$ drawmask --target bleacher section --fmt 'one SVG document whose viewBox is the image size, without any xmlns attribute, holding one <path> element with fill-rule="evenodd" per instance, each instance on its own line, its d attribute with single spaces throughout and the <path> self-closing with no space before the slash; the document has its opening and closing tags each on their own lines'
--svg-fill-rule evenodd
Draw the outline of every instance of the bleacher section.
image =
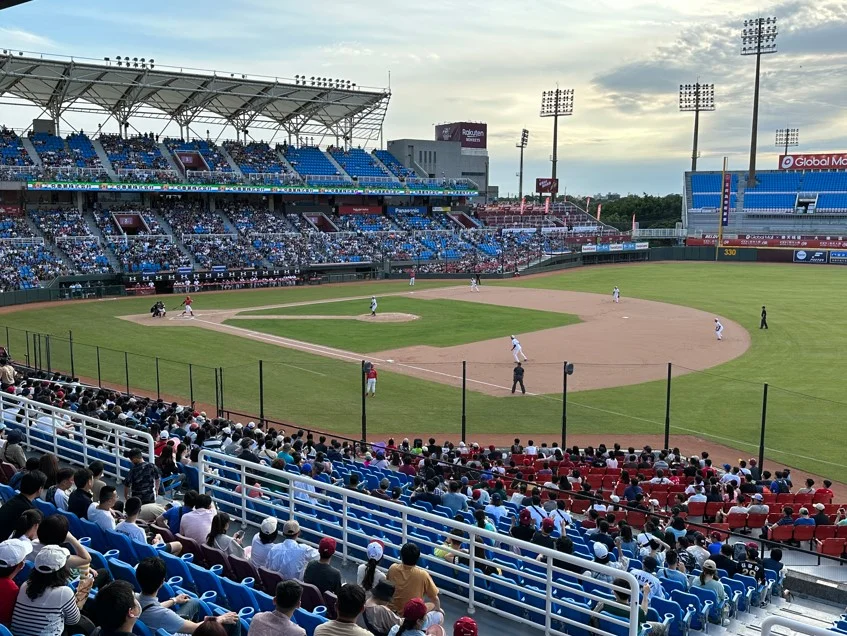
<svg viewBox="0 0 847 636">
<path fill-rule="evenodd" d="M 102 164 L 98 156 L 90 139 L 83 133 L 75 133 L 67 137 L 67 144 L 70 151 L 74 157 L 78 167 L 98 168 L 102 168 Z"/>
<path fill-rule="evenodd" d="M 199 152 L 211 172 L 223 172 L 227 173 L 232 172 L 232 168 L 224 156 L 218 150 L 214 143 L 203 139 L 187 141 L 182 139 L 166 138 L 165 143 L 172 153 L 179 150 Z"/>
<path fill-rule="evenodd" d="M 107 154 L 109 161 L 116 170 L 170 170 L 170 166 L 167 160 L 163 157 L 155 140 L 149 136 L 138 136 L 123 140 L 119 135 L 103 134 L 99 140 Z"/>
<path fill-rule="evenodd" d="M 268 173 L 287 173 L 288 171 L 275 151 L 266 142 L 255 142 L 245 145 L 239 142 L 224 142 L 224 147 L 245 175 Z"/>
<path fill-rule="evenodd" d="M 143 236 L 109 241 L 108 245 L 118 258 L 126 272 L 143 272 L 154 273 L 160 271 L 173 271 L 182 266 L 190 265 L 190 260 L 183 256 L 178 247 L 169 238 L 160 236 Z"/>
<path fill-rule="evenodd" d="M 308 184 L 316 186 L 336 186 L 349 181 L 338 170 L 319 148 L 306 146 L 301 148 L 296 148 L 288 145 L 284 150 L 285 157 L 299 175 L 305 179 Z M 323 179 L 320 177 L 328 177 Z"/>
<path fill-rule="evenodd" d="M 387 172 L 366 152 L 359 148 L 346 150 L 337 148 L 330 151 L 331 155 L 345 171 L 361 185 L 385 185 L 387 181 L 394 181 L 395 177 Z"/>
<path fill-rule="evenodd" d="M 414 171 L 407 168 L 387 150 L 374 150 L 373 153 L 392 173 L 395 177 L 402 178 L 413 177 L 417 176 Z"/>
</svg>

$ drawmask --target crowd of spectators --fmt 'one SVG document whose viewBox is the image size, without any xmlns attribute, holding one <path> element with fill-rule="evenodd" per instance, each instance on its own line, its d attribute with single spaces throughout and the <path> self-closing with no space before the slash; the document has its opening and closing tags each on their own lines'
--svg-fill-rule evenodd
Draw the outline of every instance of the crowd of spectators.
<svg viewBox="0 0 847 636">
<path fill-rule="evenodd" d="M 54 241 L 58 238 L 67 237 L 91 237 L 92 234 L 82 214 L 78 210 L 58 208 L 53 210 L 38 210 L 30 211 L 30 216 L 39 228 L 49 240 Z"/>
<path fill-rule="evenodd" d="M 119 170 L 170 171 L 170 166 L 166 158 L 162 156 L 157 142 L 152 134 L 147 133 L 129 138 L 124 138 L 116 134 L 102 134 L 99 139 L 114 169 Z"/>
<path fill-rule="evenodd" d="M 0 241 L 0 292 L 12 291 L 22 289 L 37 288 L 50 281 L 57 276 L 68 274 L 67 268 L 59 262 L 49 248 L 43 245 L 17 245 L 13 243 Z"/>
<path fill-rule="evenodd" d="M 31 166 L 33 163 L 26 150 L 19 136 L 12 130 L 2 126 L 0 129 L 0 166 Z"/>
<path fill-rule="evenodd" d="M 173 152 L 178 151 L 192 151 L 200 154 L 208 167 L 209 171 L 217 173 L 228 173 L 233 172 L 232 168 L 229 163 L 219 150 L 215 144 L 209 140 L 194 140 L 186 142 L 184 139 L 166 138 L 164 141 L 165 145 Z"/>
<path fill-rule="evenodd" d="M 234 203 L 221 206 L 221 211 L 226 214 L 241 234 L 247 236 L 258 234 L 284 234 L 298 231 L 289 222 L 288 218 L 283 214 L 260 209 L 246 204 Z"/>
<path fill-rule="evenodd" d="M 88 238 L 71 238 L 57 242 L 57 247 L 63 251 L 70 259 L 78 272 L 84 274 L 99 274 L 111 272 L 112 268 L 108 257 L 99 241 L 93 237 Z"/>
<path fill-rule="evenodd" d="M 176 200 L 159 210 L 163 217 L 178 235 L 205 234 L 226 234 L 227 230 L 221 216 L 213 211 L 207 210 L 199 204 Z"/>
<path fill-rule="evenodd" d="M 169 237 L 148 235 L 140 237 L 134 237 L 125 241 L 120 239 L 109 242 L 109 246 L 115 254 L 127 272 L 140 272 L 173 271 L 182 266 L 190 266 L 190 260 L 182 254 L 179 248 Z"/>
<path fill-rule="evenodd" d="M 275 150 L 271 148 L 266 142 L 252 142 L 246 145 L 239 142 L 224 142 L 223 146 L 245 175 L 264 174 L 290 175 L 291 171 L 285 165 Z"/>
<path fill-rule="evenodd" d="M 199 265 L 204 268 L 209 268 L 216 265 L 222 265 L 230 268 L 251 267 L 259 267 L 263 266 L 261 253 L 256 248 L 251 240 L 234 236 L 220 236 L 208 237 L 200 235 L 185 235 L 182 240 L 186 247 L 192 254 Z"/>
</svg>

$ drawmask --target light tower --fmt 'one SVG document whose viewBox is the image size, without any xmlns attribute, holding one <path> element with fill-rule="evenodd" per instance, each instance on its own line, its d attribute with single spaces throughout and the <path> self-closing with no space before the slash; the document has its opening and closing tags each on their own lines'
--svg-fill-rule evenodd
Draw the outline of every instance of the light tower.
<svg viewBox="0 0 847 636">
<path fill-rule="evenodd" d="M 528 144 L 529 130 L 524 128 L 522 130 L 520 140 L 515 146 L 520 149 L 519 178 L 519 195 L 518 200 L 522 201 L 522 193 L 524 169 L 523 170 L 524 160 L 524 150 Z"/>
<path fill-rule="evenodd" d="M 750 158 L 748 180 L 748 187 L 754 187 L 756 183 L 755 173 L 756 165 L 757 135 L 759 98 L 761 56 L 765 54 L 777 53 L 776 40 L 778 32 L 776 16 L 764 18 L 760 17 L 755 19 L 745 20 L 743 24 L 741 56 L 756 55 L 754 90 Z"/>
<path fill-rule="evenodd" d="M 698 81 L 694 84 L 679 85 L 679 108 L 681 112 L 694 112 L 694 127 L 691 172 L 695 172 L 697 168 L 698 150 L 699 124 L 699 115 L 701 111 L 715 111 L 714 92 L 714 84 L 702 84 Z"/>
<path fill-rule="evenodd" d="M 775 146 L 782 148 L 784 148 L 784 154 L 787 155 L 789 147 L 795 147 L 799 145 L 799 129 L 795 128 L 786 128 L 784 129 L 777 129 L 775 136 Z"/>
<path fill-rule="evenodd" d="M 569 116 L 573 114 L 574 89 L 560 89 L 558 86 L 555 90 L 543 92 L 540 113 L 540 117 L 553 117 L 554 121 L 553 134 L 552 175 L 552 179 L 555 181 L 557 177 L 557 155 L 558 133 L 558 120 L 560 116 Z"/>
</svg>

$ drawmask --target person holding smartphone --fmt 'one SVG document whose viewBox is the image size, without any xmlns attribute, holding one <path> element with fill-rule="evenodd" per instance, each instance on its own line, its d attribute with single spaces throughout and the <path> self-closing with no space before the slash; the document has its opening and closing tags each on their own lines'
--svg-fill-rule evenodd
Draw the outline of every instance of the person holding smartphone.
<svg viewBox="0 0 847 636">
<path fill-rule="evenodd" d="M 228 536 L 227 532 L 231 521 L 230 517 L 227 513 L 219 512 L 213 517 L 209 535 L 207 537 L 205 544 L 209 546 L 220 550 L 226 554 L 241 558 L 245 558 L 249 559 L 250 553 L 250 547 L 244 548 L 242 544 L 244 532 L 240 530 L 232 536 Z"/>
</svg>

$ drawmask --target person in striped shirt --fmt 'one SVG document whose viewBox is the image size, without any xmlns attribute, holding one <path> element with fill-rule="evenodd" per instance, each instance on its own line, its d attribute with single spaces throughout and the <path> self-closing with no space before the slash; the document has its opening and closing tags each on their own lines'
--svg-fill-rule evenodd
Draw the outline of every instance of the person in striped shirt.
<svg viewBox="0 0 847 636">
<path fill-rule="evenodd" d="M 80 610 L 85 603 L 94 581 L 90 576 L 81 580 L 76 591 L 68 585 L 72 577 L 67 563 L 70 553 L 66 548 L 54 545 L 43 546 L 35 558 L 34 567 L 27 581 L 22 585 L 18 595 L 12 617 L 11 631 L 17 636 L 61 636 L 67 626 L 73 626 L 73 634 L 91 634 L 95 627 L 91 620 L 81 614 Z"/>
</svg>

